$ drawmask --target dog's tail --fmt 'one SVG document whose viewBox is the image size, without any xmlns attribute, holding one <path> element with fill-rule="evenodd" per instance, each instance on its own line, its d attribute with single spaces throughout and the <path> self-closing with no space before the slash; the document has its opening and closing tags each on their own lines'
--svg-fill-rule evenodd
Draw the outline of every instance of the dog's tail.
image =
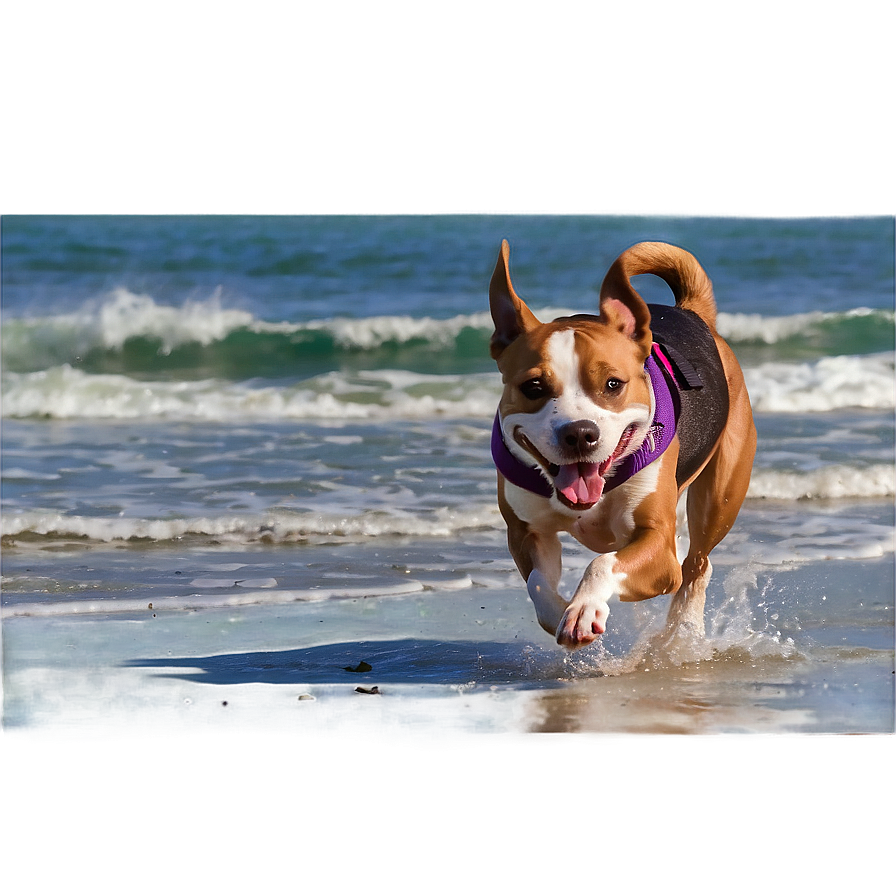
<svg viewBox="0 0 896 896">
<path fill-rule="evenodd" d="M 716 332 L 716 305 L 711 281 L 698 261 L 690 252 L 673 245 L 660 242 L 642 242 L 628 249 L 619 256 L 610 268 L 601 287 L 601 296 L 632 292 L 630 277 L 642 274 L 653 274 L 662 278 L 672 289 L 677 306 L 693 312 L 702 318 L 712 331 Z"/>
</svg>

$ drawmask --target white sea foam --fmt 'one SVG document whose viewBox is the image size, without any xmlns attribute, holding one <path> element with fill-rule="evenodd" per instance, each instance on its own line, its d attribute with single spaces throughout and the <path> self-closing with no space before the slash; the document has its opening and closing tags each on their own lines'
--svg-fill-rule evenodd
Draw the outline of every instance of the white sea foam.
<svg viewBox="0 0 896 896">
<path fill-rule="evenodd" d="M 874 318 L 892 327 L 896 319 L 896 314 L 891 310 L 861 307 L 853 309 L 829 312 L 821 311 L 804 312 L 790 315 L 767 315 L 717 311 L 717 327 L 719 334 L 732 343 L 760 343 L 771 345 L 798 336 L 819 327 L 853 319 Z M 545 308 L 534 312 L 539 319 L 547 321 L 593 309 L 581 309 Z"/>
<path fill-rule="evenodd" d="M 95 349 L 120 350 L 129 339 L 136 337 L 159 339 L 162 355 L 190 342 L 207 346 L 241 329 L 258 334 L 284 334 L 321 333 L 329 335 L 337 346 L 345 350 L 372 350 L 387 344 L 403 344 L 421 339 L 436 347 L 450 347 L 461 332 L 469 328 L 486 335 L 493 329 L 489 310 L 442 319 L 428 316 L 384 315 L 362 318 L 344 316 L 301 322 L 265 321 L 244 310 L 223 307 L 220 289 L 205 299 L 192 299 L 179 306 L 161 304 L 149 295 L 121 288 L 87 302 L 78 311 L 54 316 L 10 319 L 4 322 L 3 351 L 8 369 L 24 369 L 49 366 L 74 360 Z M 811 312 L 780 316 L 718 312 L 718 331 L 732 342 L 758 342 L 770 344 L 797 336 L 812 328 L 847 319 L 875 316 L 892 326 L 895 314 L 887 310 L 859 308 L 841 312 Z M 548 320 L 573 314 L 584 309 L 543 308 L 534 310 L 539 319 Z"/>
<path fill-rule="evenodd" d="M 187 539 L 225 544 L 353 543 L 381 537 L 448 538 L 463 540 L 469 532 L 503 532 L 504 525 L 496 503 L 490 495 L 480 501 L 458 506 L 409 510 L 401 507 L 381 506 L 342 512 L 273 510 L 269 512 L 181 517 L 166 519 L 114 516 L 87 516 L 46 511 L 5 512 L 2 518 L 2 536 L 11 543 L 23 543 L 35 538 L 113 543 L 147 541 L 161 544 Z M 760 497 L 795 500 L 808 497 L 836 499 L 893 497 L 893 476 L 882 468 L 870 467 L 866 479 L 874 484 L 869 488 L 861 475 L 845 476 L 838 466 L 810 473 L 790 474 L 760 471 L 734 531 L 726 538 L 720 562 L 746 562 L 760 553 L 764 562 L 785 564 L 806 559 L 852 559 L 881 556 L 894 550 L 893 526 L 885 520 L 869 519 L 865 513 L 834 507 L 814 507 L 808 517 L 805 510 L 778 505 L 771 511 L 763 506 Z M 592 555 L 570 542 L 571 557 L 581 555 L 583 564 Z M 681 520 L 682 548 L 686 542 L 686 526 Z"/>
<path fill-rule="evenodd" d="M 88 374 L 66 364 L 32 374 L 5 373 L 3 377 L 3 415 L 9 417 L 50 417 L 60 419 L 141 419 L 154 418 L 215 421 L 322 419 L 358 420 L 415 419 L 448 416 L 487 417 L 494 413 L 500 386 L 491 375 L 446 376 L 441 377 L 397 371 L 377 371 L 352 375 L 335 372 L 288 386 L 259 386 L 215 380 L 162 382 L 140 381 L 118 374 Z"/>
<path fill-rule="evenodd" d="M 178 610 L 262 604 L 323 601 L 378 596 L 397 596 L 425 591 L 456 591 L 474 587 L 504 590 L 522 588 L 515 572 L 480 574 L 472 557 L 462 556 L 457 562 L 443 561 L 431 570 L 415 570 L 407 577 L 356 574 L 322 579 L 311 584 L 306 581 L 284 582 L 275 567 L 270 570 L 275 575 L 254 575 L 241 564 L 222 564 L 183 581 L 192 591 L 150 595 L 151 610 Z M 786 511 L 758 517 L 747 508 L 735 530 L 714 555 L 715 580 L 726 581 L 747 574 L 749 578 L 757 569 L 789 572 L 803 562 L 872 559 L 894 553 L 893 526 L 872 522 L 857 514 L 817 513 L 808 518 L 803 513 Z M 75 591 L 53 588 L 51 596 L 31 576 L 4 577 L 4 586 L 13 597 L 4 604 L 2 616 L 147 612 L 147 596 L 137 600 L 117 592 L 110 597 L 87 590 Z M 751 624 L 733 638 L 726 612 L 721 610 L 711 620 L 711 649 L 746 648 L 753 652 L 757 647 Z M 580 548 L 569 553 L 563 589 L 570 594 L 592 555 Z M 659 656 L 651 650 L 653 661 L 693 662 L 705 657 L 682 653 L 678 644 L 673 656 Z M 618 660 L 608 656 L 601 669 L 607 674 L 619 674 Z M 643 658 L 643 651 L 635 650 L 623 663 L 629 670 Z M 217 537 L 214 541 L 246 542 L 244 536 L 230 527 L 231 538 Z M 765 639 L 767 627 L 761 641 L 768 648 L 777 650 L 782 645 Z M 458 538 L 458 550 L 463 551 L 463 533 L 459 530 L 452 534 Z M 18 594 L 35 591 L 33 599 Z M 496 538 L 495 551 L 502 551 Z M 234 575 L 222 575 L 230 568 Z M 72 529 L 80 529 L 75 519 Z"/>
<path fill-rule="evenodd" d="M 16 480 L 33 482 L 38 481 L 48 482 L 58 480 L 62 477 L 59 473 L 37 472 L 21 468 L 8 468 L 4 467 L 2 471 L 2 476 L 3 480 L 12 481 Z"/>
<path fill-rule="evenodd" d="M 875 498 L 893 497 L 896 492 L 896 468 L 891 464 L 876 464 L 868 466 L 829 465 L 810 471 L 753 470 L 748 498 L 789 500 L 812 499 Z"/>
<path fill-rule="evenodd" d="M 489 312 L 485 311 L 477 314 L 460 315 L 447 319 L 435 319 L 430 317 L 384 316 L 358 319 L 343 317 L 312 321 L 299 325 L 283 324 L 271 325 L 256 321 L 251 328 L 256 332 L 272 332 L 276 327 L 289 328 L 293 333 L 301 330 L 323 332 L 333 336 L 336 344 L 345 349 L 371 350 L 387 343 L 403 344 L 415 340 L 424 340 L 435 347 L 451 345 L 462 330 L 469 328 L 480 330 L 493 328 Z"/>
<path fill-rule="evenodd" d="M 180 307 L 160 305 L 150 296 L 119 288 L 101 299 L 89 301 L 76 312 L 44 318 L 11 319 L 4 323 L 3 350 L 6 366 L 15 368 L 32 361 L 34 354 L 48 362 L 70 360 L 86 354 L 94 348 L 121 349 L 127 340 L 133 337 L 154 337 L 161 341 L 161 353 L 169 353 L 177 346 L 192 342 L 207 345 L 224 338 L 236 329 L 253 326 L 255 319 L 249 312 L 222 308 L 220 293 L 216 292 L 207 299 L 189 301 Z"/>
<path fill-rule="evenodd" d="M 888 352 L 862 356 L 836 356 L 805 363 L 788 363 L 772 362 L 745 369 L 744 374 L 754 410 L 775 413 L 810 412 L 825 412 L 843 408 L 892 409 L 896 404 L 896 385 L 894 381 L 894 355 Z"/>
<path fill-rule="evenodd" d="M 372 509 L 354 514 L 273 512 L 264 514 L 195 517 L 164 520 L 136 518 L 68 515 L 54 512 L 29 511 L 22 513 L 4 513 L 2 520 L 2 537 L 19 538 L 30 535 L 66 539 L 84 539 L 105 543 L 134 540 L 171 541 L 190 536 L 205 537 L 237 543 L 264 541 L 275 543 L 334 538 L 348 540 L 390 536 L 448 537 L 473 529 L 496 527 L 500 521 L 497 505 L 492 502 L 458 509 L 447 507 L 414 514 L 397 510 Z"/>
<path fill-rule="evenodd" d="M 789 567 L 793 564 L 810 561 L 857 560 L 877 558 L 893 554 L 896 549 L 896 533 L 890 520 L 872 517 L 862 508 L 816 507 L 792 509 L 780 506 L 772 510 L 747 504 L 741 512 L 734 528 L 713 555 L 713 564 L 718 567 L 758 562 L 767 566 Z"/>
<path fill-rule="evenodd" d="M 464 329 L 488 330 L 493 325 L 488 311 L 442 319 L 404 315 L 386 315 L 363 318 L 343 316 L 297 323 L 261 320 L 245 310 L 222 308 L 220 289 L 207 298 L 190 300 L 180 306 L 162 305 L 151 296 L 119 288 L 100 298 L 89 301 L 77 311 L 56 316 L 14 319 L 5 321 L 2 346 L 7 368 L 15 369 L 33 368 L 35 357 L 47 366 L 85 356 L 93 349 L 120 350 L 129 339 L 138 337 L 159 339 L 161 354 L 168 354 L 179 346 L 193 343 L 208 346 L 239 330 L 260 334 L 282 334 L 323 333 L 329 335 L 337 346 L 346 350 L 371 350 L 389 343 L 401 344 L 422 339 L 436 346 L 450 346 Z"/>
<path fill-rule="evenodd" d="M 290 385 L 262 386 L 211 379 L 192 381 L 142 381 L 118 374 L 89 374 L 65 364 L 33 373 L 4 373 L 3 378 L 3 415 L 9 417 L 31 417 L 115 419 L 125 420 L 154 418 L 213 421 L 323 419 L 381 420 L 386 419 L 422 419 L 445 416 L 486 418 L 492 416 L 501 391 L 498 377 L 492 374 L 430 375 L 394 370 L 379 370 L 357 373 L 332 372 Z M 766 363 L 744 371 L 754 410 L 772 413 L 823 412 L 846 408 L 892 409 L 896 404 L 893 354 L 883 353 L 877 355 L 830 357 L 808 363 Z"/>
<path fill-rule="evenodd" d="M 266 586 L 265 590 L 257 590 L 248 583 L 243 587 L 229 579 L 226 588 L 219 583 L 219 593 L 209 593 L 209 585 L 199 584 L 200 593 L 183 596 L 172 595 L 154 599 L 156 610 L 194 610 L 255 605 L 259 604 L 272 605 L 296 602 L 313 602 L 354 598 L 393 597 L 422 592 L 427 587 L 420 581 L 409 579 L 396 584 L 370 585 L 358 588 L 273 589 Z M 148 607 L 145 598 L 132 599 L 118 597 L 111 599 L 57 600 L 49 601 L 43 600 L 14 603 L 2 608 L 2 617 L 86 615 L 114 612 L 119 613 L 145 613 Z M 445 590 L 457 590 L 470 585 L 450 583 Z"/>
<path fill-rule="evenodd" d="M 419 338 L 437 344 L 448 345 L 466 328 L 490 332 L 493 324 L 489 311 L 479 313 L 459 315 L 446 319 L 404 316 L 378 316 L 367 318 L 336 317 L 299 324 L 282 323 L 276 324 L 255 320 L 248 327 L 254 332 L 297 332 L 308 330 L 327 333 L 333 336 L 337 344 L 344 348 L 369 350 L 390 342 L 402 344 Z M 896 318 L 894 311 L 861 307 L 837 312 L 812 311 L 788 315 L 765 315 L 718 311 L 717 328 L 721 336 L 733 343 L 761 343 L 770 345 L 799 336 L 818 327 L 855 319 L 874 318 L 892 327 Z M 589 310 L 550 307 L 532 310 L 541 321 L 550 321 Z"/>
<path fill-rule="evenodd" d="M 808 326 L 822 322 L 827 315 L 823 312 L 812 312 L 776 317 L 754 314 L 731 313 L 719 311 L 717 315 L 717 327 L 719 334 L 729 341 L 757 342 L 771 344 L 806 331 Z"/>
</svg>

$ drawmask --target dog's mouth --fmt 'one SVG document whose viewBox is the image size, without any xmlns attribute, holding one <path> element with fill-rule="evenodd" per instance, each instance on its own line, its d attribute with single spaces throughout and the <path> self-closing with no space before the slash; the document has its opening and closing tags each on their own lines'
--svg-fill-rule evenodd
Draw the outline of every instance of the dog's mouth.
<svg viewBox="0 0 896 896">
<path fill-rule="evenodd" d="M 586 510 L 594 506 L 602 496 L 606 483 L 606 476 L 613 464 L 624 454 L 637 430 L 637 424 L 631 424 L 624 431 L 613 453 L 605 460 L 599 463 L 581 461 L 557 465 L 546 461 L 522 433 L 517 434 L 517 440 L 542 463 L 552 478 L 555 491 L 558 498 L 564 505 L 577 510 Z"/>
</svg>

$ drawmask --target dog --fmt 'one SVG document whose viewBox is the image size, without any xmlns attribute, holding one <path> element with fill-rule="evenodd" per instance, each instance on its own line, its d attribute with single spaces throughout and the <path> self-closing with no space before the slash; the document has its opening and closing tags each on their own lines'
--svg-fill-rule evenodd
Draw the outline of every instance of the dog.
<svg viewBox="0 0 896 896">
<path fill-rule="evenodd" d="M 742 371 L 732 351 L 716 330 L 716 307 L 711 281 L 696 258 L 684 249 L 661 242 L 642 242 L 622 253 L 610 267 L 599 290 L 599 315 L 579 314 L 541 323 L 516 293 L 510 278 L 508 241 L 504 239 L 488 291 L 494 330 L 489 347 L 505 384 L 492 431 L 492 455 L 498 471 L 497 500 L 507 526 L 509 550 L 526 584 L 540 626 L 570 651 L 591 643 L 606 631 L 610 598 L 633 602 L 672 593 L 665 629 L 668 638 L 688 630 L 703 637 L 706 589 L 712 572 L 709 554 L 732 527 L 748 489 L 756 447 L 756 431 Z M 562 566 L 560 537 L 565 531 L 598 556 L 589 564 L 570 600 L 558 593 Z M 647 305 L 631 284 L 631 276 L 656 274 L 672 288 L 676 305 Z M 677 505 L 685 489 L 690 544 L 686 558 L 679 564 L 676 549 Z"/>
</svg>

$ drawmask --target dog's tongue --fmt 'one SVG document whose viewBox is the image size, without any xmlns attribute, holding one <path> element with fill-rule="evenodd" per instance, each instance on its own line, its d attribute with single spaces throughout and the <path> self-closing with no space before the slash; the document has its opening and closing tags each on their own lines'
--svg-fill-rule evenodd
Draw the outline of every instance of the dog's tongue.
<svg viewBox="0 0 896 896">
<path fill-rule="evenodd" d="M 560 466 L 558 474 L 554 477 L 554 484 L 558 491 L 572 504 L 592 504 L 597 502 L 602 494 L 605 482 L 599 471 L 599 465 L 595 463 L 572 463 Z"/>
</svg>

